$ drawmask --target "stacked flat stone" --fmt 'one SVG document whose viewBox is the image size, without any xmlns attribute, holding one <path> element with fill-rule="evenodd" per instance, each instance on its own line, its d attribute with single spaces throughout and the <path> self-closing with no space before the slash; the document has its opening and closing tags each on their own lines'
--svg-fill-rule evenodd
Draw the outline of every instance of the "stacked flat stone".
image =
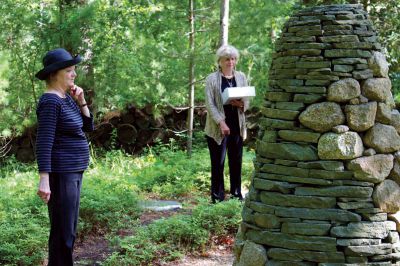
<svg viewBox="0 0 400 266">
<path fill-rule="evenodd" d="M 400 115 L 395 106 L 391 90 L 391 82 L 388 76 L 388 65 L 377 40 L 377 34 L 361 5 L 331 5 L 305 9 L 292 16 L 285 25 L 282 35 L 277 44 L 270 72 L 270 88 L 267 93 L 260 133 L 256 151 L 255 170 L 242 213 L 242 221 L 235 244 L 236 266 L 290 265 L 400 265 L 399 217 L 400 201 Z"/>
</svg>

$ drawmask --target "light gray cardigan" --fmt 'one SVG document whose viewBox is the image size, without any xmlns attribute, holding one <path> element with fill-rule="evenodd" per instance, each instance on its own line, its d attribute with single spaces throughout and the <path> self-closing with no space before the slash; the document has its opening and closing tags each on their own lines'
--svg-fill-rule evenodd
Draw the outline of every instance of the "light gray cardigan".
<svg viewBox="0 0 400 266">
<path fill-rule="evenodd" d="M 225 120 L 225 115 L 222 100 L 221 91 L 222 75 L 220 71 L 212 73 L 206 78 L 205 91 L 205 99 L 207 111 L 207 116 L 205 128 L 205 134 L 213 139 L 220 145 L 224 137 L 220 129 L 219 123 Z M 249 106 L 249 100 L 244 100 L 244 112 L 238 107 L 238 114 L 240 130 L 240 134 L 244 140 L 247 134 L 245 123 L 245 112 Z M 247 78 L 244 73 L 238 71 L 234 71 L 235 78 L 237 87 L 241 87 L 248 86 Z"/>
</svg>

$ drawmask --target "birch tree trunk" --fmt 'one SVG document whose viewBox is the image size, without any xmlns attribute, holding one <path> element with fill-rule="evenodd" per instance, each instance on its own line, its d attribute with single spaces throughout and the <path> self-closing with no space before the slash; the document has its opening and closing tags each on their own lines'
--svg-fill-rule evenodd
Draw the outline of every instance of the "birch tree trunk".
<svg viewBox="0 0 400 266">
<path fill-rule="evenodd" d="M 189 102 L 188 107 L 189 105 L 187 124 L 188 131 L 187 148 L 187 153 L 188 157 L 191 157 L 192 153 L 193 126 L 194 114 L 194 95 L 195 73 L 195 60 L 194 56 L 195 56 L 194 52 L 195 44 L 194 40 L 195 36 L 194 5 L 194 0 L 189 0 L 189 22 L 190 26 L 189 41 L 189 98 Z"/>
<path fill-rule="evenodd" d="M 229 0 L 221 0 L 220 11 L 220 46 L 229 44 L 228 43 L 228 39 L 229 21 Z"/>
</svg>

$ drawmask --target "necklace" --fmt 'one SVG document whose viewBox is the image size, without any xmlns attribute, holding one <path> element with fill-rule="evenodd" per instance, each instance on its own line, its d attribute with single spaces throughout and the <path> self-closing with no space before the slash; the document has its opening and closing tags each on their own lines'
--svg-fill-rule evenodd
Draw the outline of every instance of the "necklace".
<svg viewBox="0 0 400 266">
<path fill-rule="evenodd" d="M 229 86 L 229 87 L 233 87 L 234 80 L 234 76 L 232 76 L 232 77 L 228 79 L 229 78 L 225 77 L 226 80 Z"/>
<path fill-rule="evenodd" d="M 65 93 L 66 95 L 65 91 L 59 89 L 55 89 L 51 88 L 53 89 L 47 89 L 48 94 L 49 93 L 52 93 L 57 95 L 62 98 L 65 98 Z"/>
</svg>

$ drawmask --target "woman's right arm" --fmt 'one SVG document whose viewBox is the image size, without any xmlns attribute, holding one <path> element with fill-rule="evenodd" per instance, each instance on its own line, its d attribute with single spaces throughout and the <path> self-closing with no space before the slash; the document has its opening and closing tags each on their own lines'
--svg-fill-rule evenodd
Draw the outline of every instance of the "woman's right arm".
<svg viewBox="0 0 400 266">
<path fill-rule="evenodd" d="M 212 119 L 220 126 L 221 132 L 224 135 L 229 135 L 230 131 L 229 127 L 226 125 L 225 120 L 225 115 L 219 111 L 216 105 L 214 94 L 214 86 L 215 86 L 212 81 L 212 76 L 209 76 L 206 81 L 205 90 L 205 99 L 207 111 L 208 111 Z"/>
<path fill-rule="evenodd" d="M 224 114 L 219 111 L 216 105 L 214 94 L 214 85 L 212 81 L 212 76 L 209 76 L 206 81 L 205 90 L 205 101 L 207 110 L 211 116 L 212 119 L 218 124 L 220 124 L 220 122 L 225 120 L 225 118 Z"/>
<path fill-rule="evenodd" d="M 38 126 L 36 146 L 36 155 L 38 164 L 40 181 L 39 182 L 38 190 L 37 194 L 42 198 L 44 202 L 48 202 L 50 198 L 49 174 L 51 171 L 51 162 L 52 150 L 54 141 L 57 122 L 60 109 L 60 104 L 54 99 L 49 99 L 40 103 L 37 110 Z"/>
</svg>

